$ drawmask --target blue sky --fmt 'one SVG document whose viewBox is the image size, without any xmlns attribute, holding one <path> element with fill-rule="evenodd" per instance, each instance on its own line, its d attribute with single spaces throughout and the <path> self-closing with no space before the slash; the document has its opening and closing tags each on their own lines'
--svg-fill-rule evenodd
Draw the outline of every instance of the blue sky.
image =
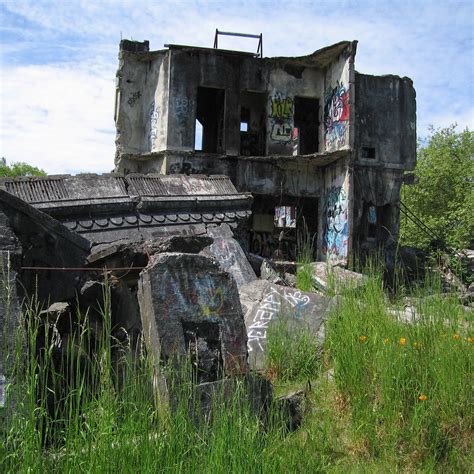
<svg viewBox="0 0 474 474">
<path fill-rule="evenodd" d="M 212 47 L 215 29 L 263 34 L 264 56 L 303 55 L 341 40 L 359 40 L 355 69 L 368 74 L 393 74 L 412 77 L 417 93 L 418 136 L 427 137 L 430 125 L 441 128 L 457 121 L 459 129 L 474 128 L 474 17 L 474 1 L 384 1 L 329 1 L 297 2 L 177 1 L 33 0 L 0 0 L 0 154 L 10 161 L 25 161 L 45 169 L 49 173 L 108 172 L 113 169 L 115 129 L 113 119 L 115 77 L 119 38 L 148 39 L 152 49 L 162 49 L 165 42 Z M 219 46 L 233 49 L 256 49 L 255 42 L 223 37 Z"/>
</svg>

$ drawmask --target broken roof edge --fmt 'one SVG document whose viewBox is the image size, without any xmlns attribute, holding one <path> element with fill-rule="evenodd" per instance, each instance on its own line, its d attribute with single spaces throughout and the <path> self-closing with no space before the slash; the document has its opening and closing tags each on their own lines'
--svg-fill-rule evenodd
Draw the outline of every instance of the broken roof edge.
<svg viewBox="0 0 474 474">
<path fill-rule="evenodd" d="M 345 40 L 325 47 L 315 51 L 309 55 L 292 57 L 279 57 L 265 58 L 272 60 L 290 62 L 297 65 L 317 67 L 323 69 L 345 52 L 355 57 L 358 41 L 356 40 L 351 41 Z"/>
<path fill-rule="evenodd" d="M 402 76 L 395 74 L 374 74 L 362 73 L 356 70 L 355 69 L 355 74 L 359 76 L 363 76 L 371 78 L 390 78 L 399 80 L 403 81 L 407 81 L 411 83 L 413 86 L 413 79 L 407 76 Z"/>
<path fill-rule="evenodd" d="M 358 40 L 349 41 L 344 40 L 337 43 L 319 49 L 310 54 L 302 56 L 278 56 L 261 58 L 262 60 L 270 62 L 289 62 L 296 65 L 308 67 L 317 67 L 323 69 L 345 52 L 355 57 Z M 259 54 L 246 51 L 232 50 L 208 47 L 176 44 L 164 44 L 165 49 L 155 50 L 145 50 L 133 51 L 121 50 L 121 53 L 146 57 L 161 55 L 173 50 L 194 51 L 201 51 L 207 53 L 222 55 L 239 56 L 256 59 L 260 59 Z"/>
</svg>

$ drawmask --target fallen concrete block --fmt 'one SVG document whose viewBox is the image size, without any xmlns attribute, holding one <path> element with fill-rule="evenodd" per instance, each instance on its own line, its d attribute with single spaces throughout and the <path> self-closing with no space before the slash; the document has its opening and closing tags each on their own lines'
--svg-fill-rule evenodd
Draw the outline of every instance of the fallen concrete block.
<svg viewBox="0 0 474 474">
<path fill-rule="evenodd" d="M 321 325 L 329 313 L 331 298 L 313 293 L 307 293 L 293 288 L 276 285 L 264 280 L 259 280 L 240 288 L 241 304 L 246 308 L 245 318 L 248 340 L 249 362 L 250 368 L 259 371 L 266 370 L 266 357 L 265 353 L 270 325 L 278 321 L 286 321 L 292 326 L 308 328 L 316 336 L 321 333 Z"/>
<path fill-rule="evenodd" d="M 218 380 L 224 376 L 248 372 L 247 355 L 247 339 L 244 320 L 235 281 L 229 273 L 222 271 L 214 261 L 202 255 L 182 253 L 163 253 L 151 257 L 148 267 L 140 274 L 138 294 L 141 318 L 146 342 L 156 368 L 159 373 L 159 364 L 175 360 L 185 361 L 188 356 L 195 370 L 195 376 L 198 383 Z"/>
<path fill-rule="evenodd" d="M 223 224 L 218 227 L 212 227 L 208 228 L 207 235 L 213 238 L 213 243 L 202 252 L 202 254 L 216 259 L 221 269 L 232 274 L 238 287 L 257 279 L 257 277 L 244 252 L 237 240 L 233 238 L 233 232 L 227 224 Z"/>
<path fill-rule="evenodd" d="M 356 272 L 348 270 L 338 266 L 332 266 L 326 262 L 312 262 L 311 266 L 313 274 L 313 282 L 316 288 L 324 292 L 332 291 L 338 293 L 344 288 L 350 287 L 355 288 L 365 284 L 368 278 L 366 276 Z"/>
</svg>

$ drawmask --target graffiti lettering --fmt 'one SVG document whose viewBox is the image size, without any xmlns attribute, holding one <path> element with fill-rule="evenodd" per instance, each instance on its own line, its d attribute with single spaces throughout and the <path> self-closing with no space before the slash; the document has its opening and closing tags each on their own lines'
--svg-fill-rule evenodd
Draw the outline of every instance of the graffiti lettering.
<svg viewBox="0 0 474 474">
<path fill-rule="evenodd" d="M 248 328 L 248 351 L 251 352 L 258 350 L 264 352 L 264 347 L 267 337 L 267 330 L 271 321 L 279 314 L 283 301 L 293 308 L 298 309 L 306 306 L 311 301 L 307 295 L 303 295 L 300 291 L 291 289 L 284 289 L 278 290 L 272 286 L 270 290 L 262 300 L 256 312 L 251 325 Z"/>
<path fill-rule="evenodd" d="M 271 258 L 276 251 L 280 249 L 285 257 L 295 259 L 296 257 L 296 245 L 295 241 L 283 239 L 279 244 L 278 238 L 274 237 L 272 233 L 268 232 L 262 232 L 252 231 L 251 242 L 250 246 L 251 252 L 266 258 Z"/>
<path fill-rule="evenodd" d="M 190 112 L 191 112 L 193 105 L 193 100 L 186 97 L 179 97 L 175 99 L 175 107 L 176 115 L 180 117 L 181 116 L 185 116 Z"/>
<path fill-rule="evenodd" d="M 149 113 L 150 129 L 148 136 L 148 140 L 150 145 L 150 151 L 154 151 L 155 145 L 155 141 L 157 137 L 158 133 L 158 128 L 159 108 L 157 105 L 155 108 L 155 102 L 153 101 L 150 107 Z"/>
<path fill-rule="evenodd" d="M 281 144 L 288 144 L 292 141 L 293 125 L 294 103 L 292 98 L 288 97 L 284 97 L 281 93 L 277 93 L 270 99 L 271 103 L 271 112 L 270 116 L 271 122 L 270 139 Z"/>
<path fill-rule="evenodd" d="M 141 93 L 140 91 L 136 91 L 130 96 L 127 102 L 131 107 L 133 107 L 136 101 L 141 97 Z"/>
<path fill-rule="evenodd" d="M 344 84 L 337 82 L 336 86 L 327 90 L 325 94 L 324 121 L 325 137 L 326 149 L 335 149 L 346 144 L 346 137 L 348 128 L 349 114 L 349 92 Z"/>
<path fill-rule="evenodd" d="M 287 124 L 274 123 L 272 126 L 271 135 L 270 135 L 272 140 L 285 144 L 290 143 L 292 138 L 292 126 Z"/>
<path fill-rule="evenodd" d="M 324 221 L 323 230 L 323 253 L 328 259 L 343 258 L 347 257 L 348 234 L 347 209 L 348 205 L 346 191 L 340 186 L 332 186 L 327 192 L 324 199 L 323 210 L 323 217 Z"/>
<path fill-rule="evenodd" d="M 293 118 L 293 99 L 287 97 L 283 97 L 279 94 L 271 98 L 271 109 L 272 107 L 271 117 L 282 120 L 291 119 Z"/>
</svg>

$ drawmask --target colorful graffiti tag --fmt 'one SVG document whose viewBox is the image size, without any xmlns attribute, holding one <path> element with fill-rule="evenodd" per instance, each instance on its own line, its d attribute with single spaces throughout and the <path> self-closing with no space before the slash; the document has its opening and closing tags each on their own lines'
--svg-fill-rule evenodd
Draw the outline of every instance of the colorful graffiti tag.
<svg viewBox="0 0 474 474">
<path fill-rule="evenodd" d="M 341 259 L 347 257 L 348 241 L 348 204 L 346 192 L 341 186 L 332 186 L 325 195 L 323 211 L 324 220 L 323 235 L 323 246 L 322 250 L 327 259 Z"/>
<path fill-rule="evenodd" d="M 349 92 L 347 87 L 341 83 L 337 82 L 335 88 L 329 88 L 325 94 L 324 120 L 325 138 L 326 149 L 336 149 L 346 144 L 346 135 L 348 131 L 349 115 Z"/>
<path fill-rule="evenodd" d="M 278 94 L 271 98 L 271 106 L 272 110 L 271 115 L 272 118 L 284 120 L 293 118 L 293 110 L 294 104 L 292 99 L 288 97 L 283 97 L 279 94 Z"/>
<path fill-rule="evenodd" d="M 292 138 L 294 107 L 294 103 L 292 98 L 283 96 L 281 93 L 277 93 L 272 97 L 270 98 L 271 104 L 271 112 L 270 116 L 271 122 L 270 138 L 274 141 L 283 144 L 287 144 L 291 142 Z"/>
</svg>

